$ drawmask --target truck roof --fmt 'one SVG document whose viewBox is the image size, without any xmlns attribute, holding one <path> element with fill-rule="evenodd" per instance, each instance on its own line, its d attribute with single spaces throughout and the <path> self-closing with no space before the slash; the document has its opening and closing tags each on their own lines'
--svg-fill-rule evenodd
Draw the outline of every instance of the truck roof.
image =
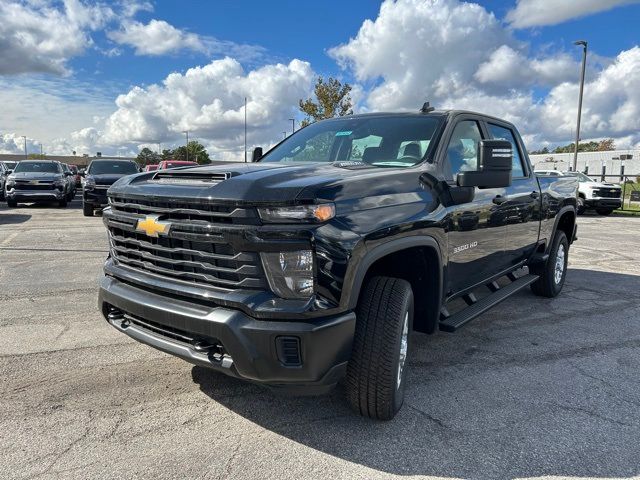
<svg viewBox="0 0 640 480">
<path fill-rule="evenodd" d="M 335 117 L 329 120 L 336 120 L 352 118 L 380 117 L 399 116 L 434 116 L 441 117 L 462 115 L 460 114 L 474 115 L 494 120 L 505 123 L 513 123 L 504 119 L 487 114 L 470 110 L 450 109 L 444 109 L 440 110 L 433 110 L 427 113 L 425 113 L 418 111 L 374 112 L 358 114 L 340 117 Z"/>
</svg>

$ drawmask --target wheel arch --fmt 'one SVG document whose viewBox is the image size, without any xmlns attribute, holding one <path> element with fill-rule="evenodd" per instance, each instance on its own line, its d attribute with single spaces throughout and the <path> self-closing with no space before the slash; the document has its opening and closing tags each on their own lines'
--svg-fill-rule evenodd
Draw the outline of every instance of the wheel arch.
<svg viewBox="0 0 640 480">
<path fill-rule="evenodd" d="M 443 284 L 443 272 L 441 248 L 435 238 L 428 236 L 413 236 L 387 242 L 377 246 L 367 252 L 359 264 L 352 286 L 352 293 L 349 299 L 349 308 L 355 309 L 363 287 L 368 279 L 374 276 L 380 275 L 406 279 L 410 283 L 414 292 L 414 330 L 426 333 L 432 333 L 436 330 L 439 317 L 440 304 L 442 300 Z"/>
<path fill-rule="evenodd" d="M 572 206 L 565 206 L 560 210 L 556 216 L 553 230 L 553 234 L 547 246 L 547 253 L 548 253 L 558 230 L 562 231 L 566 234 L 569 244 L 573 243 L 576 231 L 576 209 Z"/>
</svg>

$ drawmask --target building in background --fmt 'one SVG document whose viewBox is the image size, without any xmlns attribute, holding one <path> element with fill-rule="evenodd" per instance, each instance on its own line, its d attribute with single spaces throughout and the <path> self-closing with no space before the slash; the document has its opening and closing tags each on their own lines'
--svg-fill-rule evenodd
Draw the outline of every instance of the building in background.
<svg viewBox="0 0 640 480">
<path fill-rule="evenodd" d="M 593 177 L 601 176 L 604 167 L 607 176 L 611 175 L 620 177 L 623 170 L 625 176 L 633 177 L 640 176 L 640 149 L 632 149 L 628 150 L 597 151 L 591 152 L 579 152 L 577 162 L 577 171 L 584 172 Z M 573 153 L 547 153 L 545 154 L 535 154 L 529 156 L 534 168 L 538 170 L 553 170 L 568 171 L 573 161 Z"/>
</svg>

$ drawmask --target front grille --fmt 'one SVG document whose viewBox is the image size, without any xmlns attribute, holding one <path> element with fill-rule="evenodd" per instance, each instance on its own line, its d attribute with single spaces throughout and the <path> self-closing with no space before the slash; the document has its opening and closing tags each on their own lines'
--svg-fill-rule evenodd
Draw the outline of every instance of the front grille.
<svg viewBox="0 0 640 480">
<path fill-rule="evenodd" d="M 258 223 L 257 213 L 251 208 L 232 208 L 201 203 L 144 200 L 112 196 L 109 200 L 111 209 L 103 214 L 109 233 L 112 257 L 120 264 L 136 270 L 159 275 L 167 279 L 226 290 L 247 289 L 264 289 L 266 285 L 258 253 L 236 251 L 226 239 L 223 227 L 239 224 L 249 225 Z M 154 237 L 136 230 L 138 221 L 153 215 L 158 221 L 171 224 L 167 233 Z"/>
<path fill-rule="evenodd" d="M 594 196 L 602 198 L 620 198 L 621 194 L 621 191 L 617 189 L 599 189 L 594 191 Z"/>
<path fill-rule="evenodd" d="M 43 182 L 37 181 L 33 183 L 29 181 L 16 181 L 15 186 L 15 190 L 53 190 L 56 186 L 51 182 Z"/>
</svg>

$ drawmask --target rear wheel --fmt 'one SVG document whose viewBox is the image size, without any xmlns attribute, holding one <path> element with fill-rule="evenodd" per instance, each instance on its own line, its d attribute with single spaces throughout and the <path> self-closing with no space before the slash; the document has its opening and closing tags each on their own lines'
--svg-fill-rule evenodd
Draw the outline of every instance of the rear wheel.
<svg viewBox="0 0 640 480">
<path fill-rule="evenodd" d="M 599 215 L 601 215 L 605 216 L 610 215 L 613 211 L 613 209 L 607 208 L 597 208 L 596 211 Z"/>
<path fill-rule="evenodd" d="M 18 204 L 16 200 L 7 199 L 7 206 L 10 208 L 17 208 Z"/>
<path fill-rule="evenodd" d="M 352 355 L 347 368 L 346 387 L 348 400 L 352 408 L 361 415 L 380 420 L 391 420 L 403 404 L 406 375 L 406 362 L 409 351 L 409 341 L 413 323 L 413 294 L 410 284 L 405 280 L 386 277 L 374 277 L 367 284 L 363 290 L 356 312 L 357 318 Z"/>
<path fill-rule="evenodd" d="M 87 204 L 83 202 L 83 215 L 85 216 L 89 216 L 89 217 L 93 216 L 93 206 L 89 204 Z"/>
<path fill-rule="evenodd" d="M 558 230 L 555 235 L 548 260 L 544 264 L 537 266 L 532 265 L 530 268 L 532 274 L 539 275 L 539 279 L 531 284 L 531 290 L 537 295 L 551 298 L 557 296 L 561 291 L 565 281 L 568 261 L 568 251 L 569 247 L 566 235 L 563 231 Z"/>
</svg>

